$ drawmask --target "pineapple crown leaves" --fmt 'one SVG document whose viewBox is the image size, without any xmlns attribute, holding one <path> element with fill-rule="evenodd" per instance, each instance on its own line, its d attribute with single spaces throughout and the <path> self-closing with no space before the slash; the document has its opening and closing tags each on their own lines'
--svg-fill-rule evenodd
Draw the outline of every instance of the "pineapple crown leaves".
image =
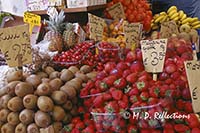
<svg viewBox="0 0 200 133">
<path fill-rule="evenodd" d="M 47 29 L 53 31 L 58 32 L 62 34 L 62 33 L 65 29 L 66 25 L 66 23 L 64 23 L 65 15 L 64 16 L 64 12 L 62 9 L 59 14 L 57 16 L 53 17 L 49 17 L 49 20 L 46 20 L 46 22 L 48 25 Z"/>
<path fill-rule="evenodd" d="M 66 30 L 73 31 L 74 29 L 74 25 L 71 23 L 67 23 L 66 26 Z"/>
</svg>

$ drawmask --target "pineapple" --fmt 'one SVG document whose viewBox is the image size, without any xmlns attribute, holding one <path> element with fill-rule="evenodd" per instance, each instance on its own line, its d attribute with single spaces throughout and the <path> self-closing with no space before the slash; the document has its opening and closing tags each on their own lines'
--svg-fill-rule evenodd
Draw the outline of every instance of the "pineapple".
<svg viewBox="0 0 200 133">
<path fill-rule="evenodd" d="M 63 48 L 63 43 L 62 34 L 65 28 L 66 23 L 65 25 L 64 21 L 65 17 L 64 12 L 62 9 L 59 14 L 53 18 L 51 17 L 50 16 L 48 21 L 47 19 L 46 22 L 48 25 L 47 29 L 50 30 L 45 34 L 44 39 L 45 40 L 46 40 L 50 42 L 49 47 L 48 47 L 51 52 L 56 51 L 61 52 Z"/>
<path fill-rule="evenodd" d="M 77 43 L 77 35 L 74 31 L 74 25 L 72 23 L 68 23 L 67 25 L 66 23 L 66 29 L 63 33 L 63 37 L 65 48 L 67 49 L 73 46 Z"/>
</svg>

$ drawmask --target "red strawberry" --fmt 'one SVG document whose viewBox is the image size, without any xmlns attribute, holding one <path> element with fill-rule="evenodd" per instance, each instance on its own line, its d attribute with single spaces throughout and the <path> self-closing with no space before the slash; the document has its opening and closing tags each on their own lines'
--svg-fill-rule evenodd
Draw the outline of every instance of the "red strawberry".
<svg viewBox="0 0 200 133">
<path fill-rule="evenodd" d="M 195 128 L 200 127 L 200 123 L 196 115 L 192 113 L 188 115 L 190 115 L 190 116 L 187 120 L 186 118 L 186 122 L 187 122 L 189 127 L 191 128 Z"/>
<path fill-rule="evenodd" d="M 190 113 L 194 112 L 193 111 L 192 105 L 191 102 L 187 102 L 189 101 L 185 102 L 184 108 L 185 112 Z"/>
<path fill-rule="evenodd" d="M 173 129 L 173 127 L 172 123 L 165 123 L 164 126 L 164 128 L 169 129 Z"/>
<path fill-rule="evenodd" d="M 187 126 L 183 124 L 177 124 L 173 126 L 175 127 L 174 128 L 176 132 L 185 132 L 191 129 Z"/>
<path fill-rule="evenodd" d="M 124 100 L 120 100 L 119 102 L 118 100 L 118 104 L 120 108 L 125 109 L 128 107 L 128 103 L 123 101 Z"/>
<path fill-rule="evenodd" d="M 104 108 L 105 112 L 108 113 L 115 113 L 119 111 L 119 107 L 117 102 L 116 101 L 112 101 L 108 103 L 107 103 L 105 107 Z"/>
<path fill-rule="evenodd" d="M 129 103 L 128 98 L 126 95 L 123 95 L 122 100 L 123 101 L 127 103 Z"/>
<path fill-rule="evenodd" d="M 141 99 L 139 96 L 133 95 L 131 96 L 130 96 L 129 100 L 131 103 L 135 103 L 142 100 Z"/>
<path fill-rule="evenodd" d="M 116 89 L 121 89 L 125 88 L 127 84 L 125 79 L 123 78 L 121 78 L 117 80 L 114 82 L 114 87 L 118 88 Z"/>
<path fill-rule="evenodd" d="M 139 90 L 136 88 L 131 87 L 133 88 L 129 91 L 128 95 L 130 96 L 135 95 L 139 95 Z"/>
<path fill-rule="evenodd" d="M 97 80 L 101 80 L 105 78 L 105 77 L 109 75 L 104 71 L 101 71 L 100 73 L 99 71 L 96 77 Z"/>
<path fill-rule="evenodd" d="M 81 131 L 79 129 L 75 128 L 70 132 L 73 133 L 81 133 Z"/>
<path fill-rule="evenodd" d="M 65 126 L 64 127 L 65 132 L 67 133 L 71 133 L 72 129 L 74 128 L 74 124 L 70 123 L 72 124 L 69 124 Z"/>
<path fill-rule="evenodd" d="M 141 61 L 135 61 L 131 64 L 130 69 L 133 73 L 138 72 L 140 72 L 144 70 L 144 66 Z"/>
<path fill-rule="evenodd" d="M 83 130 L 82 131 L 81 133 L 95 133 L 95 131 L 93 127 L 89 126 L 87 127 Z"/>
<path fill-rule="evenodd" d="M 138 131 L 137 127 L 134 125 L 129 125 L 128 128 L 128 133 L 137 133 Z"/>
<path fill-rule="evenodd" d="M 131 62 L 135 61 L 137 58 L 136 52 L 134 51 L 129 51 L 126 56 L 126 61 Z"/>
<path fill-rule="evenodd" d="M 105 72 L 110 73 L 110 71 L 114 69 L 116 67 L 116 63 L 112 62 L 107 62 L 104 67 Z"/>
<path fill-rule="evenodd" d="M 139 91 L 146 91 L 148 88 L 148 82 L 146 81 L 138 81 L 137 83 L 136 81 L 136 86 Z"/>
<path fill-rule="evenodd" d="M 88 95 L 89 95 L 89 90 L 87 88 L 83 88 L 80 92 L 80 97 L 84 97 Z"/>
<path fill-rule="evenodd" d="M 141 71 L 138 76 L 138 80 L 141 81 L 145 81 L 152 80 L 152 76 L 147 72 L 145 71 Z"/>
<path fill-rule="evenodd" d="M 130 74 L 133 73 L 129 70 L 131 69 L 126 69 L 128 70 L 123 71 L 122 77 L 125 78 Z"/>
<path fill-rule="evenodd" d="M 185 105 L 185 101 L 184 101 L 181 99 L 180 99 L 176 102 L 176 106 L 178 110 L 183 110 Z"/>
<path fill-rule="evenodd" d="M 85 124 L 82 122 L 78 122 L 77 124 L 76 122 L 75 128 L 80 129 L 78 130 L 83 130 L 85 128 Z"/>
<path fill-rule="evenodd" d="M 148 105 L 154 105 L 158 103 L 158 99 L 153 97 L 150 97 L 147 102 L 148 102 Z"/>
<path fill-rule="evenodd" d="M 98 107 L 102 106 L 104 101 L 103 97 L 104 96 L 100 95 L 96 97 L 93 102 L 93 106 Z"/>
<path fill-rule="evenodd" d="M 108 88 L 108 84 L 107 86 L 106 82 L 102 81 L 103 82 L 99 82 L 98 87 L 101 91 L 106 91 Z"/>
<path fill-rule="evenodd" d="M 126 62 L 121 61 L 121 62 L 118 63 L 116 67 L 118 69 L 122 70 L 123 71 L 127 69 L 129 67 Z"/>
<path fill-rule="evenodd" d="M 120 90 L 115 90 L 111 92 L 111 94 L 114 100 L 120 100 L 122 98 L 123 94 L 124 93 Z"/>
<path fill-rule="evenodd" d="M 103 80 L 108 86 L 112 86 L 115 81 L 117 78 L 116 76 L 111 76 L 113 75 L 109 76 L 103 79 Z"/>
<path fill-rule="evenodd" d="M 116 76 L 114 77 L 118 78 L 122 77 L 123 71 L 119 69 L 113 69 L 109 74 L 112 76 Z"/>
<path fill-rule="evenodd" d="M 71 122 L 74 124 L 77 124 L 75 123 L 81 122 L 81 121 L 80 117 L 74 117 Z"/>
<path fill-rule="evenodd" d="M 182 93 L 182 95 L 183 99 L 188 100 L 192 99 L 191 98 L 189 87 L 188 89 L 187 87 L 185 88 L 181 91 Z"/>
<path fill-rule="evenodd" d="M 141 129 L 145 128 L 143 129 L 148 128 L 149 128 L 149 127 L 148 123 L 144 120 L 139 120 L 138 124 L 139 128 L 143 128 Z"/>
<path fill-rule="evenodd" d="M 160 92 L 160 88 L 155 86 L 151 87 L 149 90 L 149 94 L 151 97 L 158 98 Z"/>
<path fill-rule="evenodd" d="M 137 75 L 139 74 L 135 73 L 133 73 L 131 74 L 126 77 L 126 81 L 130 83 L 135 83 L 137 80 Z"/>
<path fill-rule="evenodd" d="M 112 95 L 109 93 L 104 93 L 102 94 L 104 101 L 108 101 L 112 99 Z"/>
<path fill-rule="evenodd" d="M 143 101 L 147 101 L 149 97 L 149 93 L 147 91 L 143 91 L 142 93 L 141 91 L 140 97 Z"/>
<path fill-rule="evenodd" d="M 200 129 L 198 128 L 193 128 L 191 133 L 200 133 Z"/>
<path fill-rule="evenodd" d="M 94 121 L 89 119 L 84 119 L 84 121 L 83 121 L 86 126 L 89 126 L 94 124 Z"/>
</svg>

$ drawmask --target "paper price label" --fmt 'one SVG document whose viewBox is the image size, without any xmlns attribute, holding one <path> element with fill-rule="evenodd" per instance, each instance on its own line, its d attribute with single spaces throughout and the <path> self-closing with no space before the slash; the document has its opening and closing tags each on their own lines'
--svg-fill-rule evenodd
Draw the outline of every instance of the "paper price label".
<svg viewBox="0 0 200 133">
<path fill-rule="evenodd" d="M 130 48 L 130 49 L 136 46 L 138 43 L 139 45 L 139 41 L 141 36 L 142 28 L 142 24 L 138 23 L 132 23 L 124 22 L 123 27 L 124 32 L 125 36 L 126 44 L 126 48 Z M 133 46 L 134 44 L 135 46 Z"/>
<path fill-rule="evenodd" d="M 27 10 L 30 11 L 45 10 L 47 9 L 48 4 L 48 0 L 25 0 L 26 2 Z"/>
<path fill-rule="evenodd" d="M 114 20 L 119 20 L 123 18 L 124 20 L 126 18 L 125 15 L 123 7 L 121 3 L 122 2 L 119 2 L 117 3 L 112 6 L 108 8 L 107 9 L 108 12 Z"/>
<path fill-rule="evenodd" d="M 23 17 L 24 22 L 30 24 L 38 26 L 42 25 L 41 24 L 41 16 L 31 13 L 27 12 L 24 13 L 24 19 Z"/>
<path fill-rule="evenodd" d="M 160 33 L 161 38 L 168 38 L 172 36 L 172 34 L 178 34 L 179 33 L 178 28 L 178 27 L 175 21 L 167 21 L 169 22 L 165 22 L 161 24 L 161 28 Z"/>
<path fill-rule="evenodd" d="M 7 64 L 11 67 L 21 66 L 22 65 L 32 63 L 32 54 L 30 42 L 30 37 L 28 29 L 28 25 L 21 25 L 23 26 L 19 26 L 13 27 L 0 29 L 0 47 L 5 57 Z"/>
<path fill-rule="evenodd" d="M 188 81 L 190 90 L 190 92 L 192 100 L 193 109 L 195 113 L 199 113 L 200 111 L 199 104 L 200 106 L 200 84 L 199 80 L 200 74 L 200 62 L 198 61 L 186 61 L 185 63 L 184 61 L 187 77 Z"/>
<path fill-rule="evenodd" d="M 143 40 L 140 42 L 141 44 L 143 60 L 143 63 L 145 67 L 145 69 L 147 72 L 158 73 L 163 71 L 164 62 L 165 58 L 167 43 L 167 39 L 158 39 L 156 40 Z"/>
<path fill-rule="evenodd" d="M 62 0 L 48 0 L 49 2 L 48 1 L 49 4 L 47 5 L 52 6 L 61 6 L 62 4 Z"/>
<path fill-rule="evenodd" d="M 103 32 L 105 24 L 105 20 L 101 18 L 96 16 L 89 13 L 88 15 L 89 23 L 89 27 L 90 39 L 94 39 L 96 41 L 101 41 L 103 36 Z"/>
</svg>

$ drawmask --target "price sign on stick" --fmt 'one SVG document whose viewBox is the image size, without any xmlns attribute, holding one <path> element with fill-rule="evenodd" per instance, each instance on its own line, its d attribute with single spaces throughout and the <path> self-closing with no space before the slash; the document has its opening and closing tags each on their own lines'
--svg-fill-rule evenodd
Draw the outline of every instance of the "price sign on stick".
<svg viewBox="0 0 200 133">
<path fill-rule="evenodd" d="M 7 63 L 10 67 L 23 66 L 21 65 L 32 63 L 32 54 L 30 42 L 30 37 L 28 27 L 28 25 L 21 25 L 19 26 L 6 28 L 0 29 L 0 47 L 5 57 Z"/>
<path fill-rule="evenodd" d="M 123 7 L 121 3 L 122 2 L 119 2 L 117 3 L 112 6 L 108 8 L 107 9 L 107 10 L 111 17 L 115 20 L 125 19 L 126 18 L 125 15 Z"/>
<path fill-rule="evenodd" d="M 145 69 L 147 72 L 158 73 L 159 73 L 163 71 L 164 62 L 165 58 L 167 43 L 167 39 L 158 39 L 156 40 L 142 40 L 141 43 L 142 52 L 144 67 L 145 65 Z"/>
<path fill-rule="evenodd" d="M 194 61 L 188 61 L 184 62 L 187 76 L 188 81 L 190 90 L 190 92 L 192 100 L 193 109 L 195 113 L 199 113 L 200 111 L 200 107 L 199 109 L 200 103 L 200 84 L 199 80 L 200 74 L 200 62 L 198 61 L 192 60 Z"/>
<path fill-rule="evenodd" d="M 178 32 L 179 34 L 178 27 L 175 21 L 167 21 L 169 22 L 165 22 L 161 24 L 161 28 L 160 33 L 161 38 L 168 38 L 172 36 L 172 34 L 176 34 L 177 36 Z"/>
<path fill-rule="evenodd" d="M 32 34 L 32 30 L 34 26 L 40 26 L 41 24 L 41 16 L 31 13 L 27 12 L 24 13 L 24 19 L 23 17 L 24 22 L 29 24 L 30 27 L 29 28 L 30 36 Z"/>
<path fill-rule="evenodd" d="M 105 24 L 106 24 L 104 19 L 101 18 L 96 16 L 89 13 L 88 15 L 89 23 L 89 27 L 90 39 L 94 39 L 96 41 L 101 41 L 103 36 L 103 32 Z"/>
<path fill-rule="evenodd" d="M 123 25 L 123 28 L 125 36 L 126 44 L 126 48 L 134 49 L 136 46 L 137 45 L 139 44 L 140 36 L 141 38 L 142 28 L 142 24 L 138 23 L 128 23 L 126 20 Z"/>
</svg>

